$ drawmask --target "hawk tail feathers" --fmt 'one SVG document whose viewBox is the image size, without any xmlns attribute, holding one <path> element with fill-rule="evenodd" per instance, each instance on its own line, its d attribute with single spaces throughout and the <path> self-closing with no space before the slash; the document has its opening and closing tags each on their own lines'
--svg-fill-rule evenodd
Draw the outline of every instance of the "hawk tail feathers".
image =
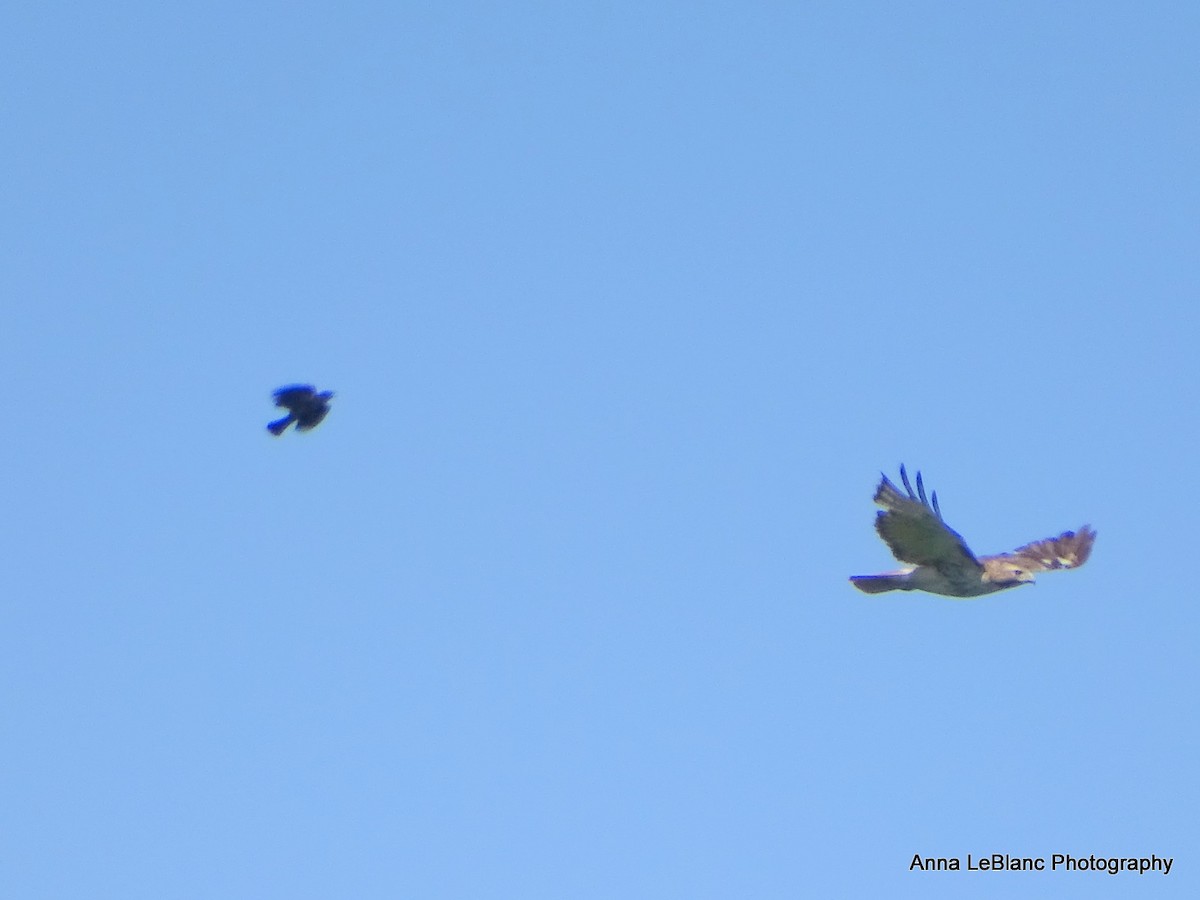
<svg viewBox="0 0 1200 900">
<path fill-rule="evenodd" d="M 898 590 L 911 590 L 908 580 L 908 573 L 902 574 L 891 574 L 856 576 L 850 578 L 851 583 L 862 592 L 870 594 L 875 594 Z"/>
</svg>

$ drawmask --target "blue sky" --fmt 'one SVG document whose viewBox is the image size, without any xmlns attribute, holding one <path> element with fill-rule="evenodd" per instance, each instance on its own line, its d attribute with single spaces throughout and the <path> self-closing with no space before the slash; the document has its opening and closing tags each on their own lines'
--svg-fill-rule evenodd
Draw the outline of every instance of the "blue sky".
<svg viewBox="0 0 1200 900">
<path fill-rule="evenodd" d="M 0 371 L 6 388 L 4 570 L 0 630 L 0 878 L 13 898 L 572 898 L 1196 896 L 1196 599 L 1190 581 L 1196 475 L 1199 9 L 1188 3 L 348 3 L 17 3 L 0 34 L 3 93 Z M 874 484 L 901 462 L 924 472 L 948 520 L 982 554 L 1092 523 L 1100 535 L 1088 566 L 980 601 L 856 593 L 845 578 L 894 565 L 872 528 Z M 909 873 L 912 855 L 1174 856 L 1172 875 Z M 270 390 L 296 380 L 338 391 L 333 412 L 316 432 L 269 437 Z"/>
</svg>

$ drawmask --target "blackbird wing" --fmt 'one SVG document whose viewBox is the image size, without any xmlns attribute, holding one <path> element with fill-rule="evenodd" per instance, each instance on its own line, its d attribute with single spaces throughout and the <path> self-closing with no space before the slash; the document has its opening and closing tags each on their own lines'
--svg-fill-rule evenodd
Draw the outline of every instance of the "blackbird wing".
<svg viewBox="0 0 1200 900">
<path fill-rule="evenodd" d="M 276 389 L 273 394 L 276 406 L 293 410 L 302 407 L 311 401 L 315 394 L 315 388 L 310 385 L 290 385 Z"/>
</svg>

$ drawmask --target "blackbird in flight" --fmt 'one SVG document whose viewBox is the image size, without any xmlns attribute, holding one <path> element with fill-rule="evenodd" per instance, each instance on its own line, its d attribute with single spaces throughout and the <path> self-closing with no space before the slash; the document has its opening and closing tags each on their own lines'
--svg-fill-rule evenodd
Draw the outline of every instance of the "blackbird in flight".
<svg viewBox="0 0 1200 900">
<path fill-rule="evenodd" d="M 329 412 L 329 401 L 334 395 L 332 391 L 317 392 L 312 385 L 290 385 L 277 389 L 273 394 L 276 406 L 287 409 L 288 415 L 278 420 L 269 423 L 267 427 L 274 435 L 279 436 L 291 423 L 295 422 L 297 431 L 307 431 L 317 426 Z"/>
</svg>

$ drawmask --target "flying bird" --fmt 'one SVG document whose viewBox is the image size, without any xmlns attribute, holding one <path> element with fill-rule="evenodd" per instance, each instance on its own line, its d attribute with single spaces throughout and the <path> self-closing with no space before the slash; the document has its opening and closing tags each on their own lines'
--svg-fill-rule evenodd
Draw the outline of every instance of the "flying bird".
<svg viewBox="0 0 1200 900">
<path fill-rule="evenodd" d="M 268 431 L 277 436 L 281 435 L 290 424 L 296 422 L 296 431 L 307 431 L 317 426 L 329 412 L 329 401 L 334 395 L 332 391 L 317 392 L 312 385 L 290 385 L 277 389 L 273 394 L 276 406 L 287 409 L 288 415 L 267 425 Z"/>
<path fill-rule="evenodd" d="M 1035 572 L 1076 568 L 1088 561 L 1096 534 L 1087 524 L 1076 532 L 1067 531 L 1055 537 L 1029 543 L 1007 553 L 976 557 L 959 534 L 943 521 L 936 492 L 927 500 L 921 474 L 917 473 L 915 493 L 902 464 L 900 474 L 907 497 L 884 474 L 874 496 L 875 503 L 882 507 L 876 518 L 876 530 L 896 558 L 908 566 L 897 571 L 876 575 L 854 576 L 849 579 L 859 590 L 873 594 L 896 590 L 920 590 L 952 597 L 976 597 L 1033 582 Z"/>
</svg>

